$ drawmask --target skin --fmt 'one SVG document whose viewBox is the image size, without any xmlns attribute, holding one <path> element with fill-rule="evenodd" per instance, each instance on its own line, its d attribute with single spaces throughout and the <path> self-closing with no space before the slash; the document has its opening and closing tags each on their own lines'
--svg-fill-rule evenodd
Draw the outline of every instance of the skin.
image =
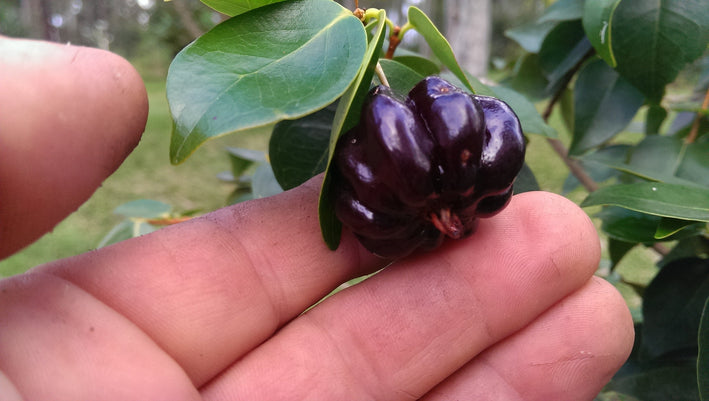
<svg viewBox="0 0 709 401">
<path fill-rule="evenodd" d="M 0 394 L 4 400 L 229 400 L 238 399 L 283 400 L 321 399 L 326 400 L 591 400 L 628 357 L 633 341 L 632 320 L 621 296 L 606 282 L 593 276 L 601 254 L 596 231 L 584 212 L 563 197 L 541 191 L 514 196 L 509 206 L 494 218 L 482 220 L 475 236 L 448 243 L 434 253 L 416 255 L 395 263 L 367 281 L 338 293 L 303 314 L 305 310 L 345 280 L 376 271 L 388 263 L 367 253 L 347 231 L 337 252 L 328 251 L 320 237 L 317 219 L 319 176 L 298 188 L 270 198 L 238 204 L 130 241 L 34 268 L 27 273 L 0 281 Z M 40 236 L 90 195 L 132 149 L 143 130 L 147 109 L 141 78 L 120 57 L 98 50 L 0 38 L 0 49 L 15 41 L 14 51 L 35 54 L 20 64 L 0 59 L 0 87 L 15 85 L 12 96 L 0 90 L 0 154 L 2 244 L 5 256 Z M 22 119 L 7 110 L 23 109 Z M 74 116 L 61 125 L 59 116 Z M 53 196 L 38 196 L 37 187 Z M 42 162 L 31 169 L 27 160 Z"/>
</svg>

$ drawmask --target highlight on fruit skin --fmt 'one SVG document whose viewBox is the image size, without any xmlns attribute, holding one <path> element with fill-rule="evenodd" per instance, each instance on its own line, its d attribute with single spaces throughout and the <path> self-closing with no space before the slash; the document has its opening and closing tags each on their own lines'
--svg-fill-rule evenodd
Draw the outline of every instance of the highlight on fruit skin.
<svg viewBox="0 0 709 401">
<path fill-rule="evenodd" d="M 365 101 L 358 124 L 339 138 L 333 157 L 334 173 L 335 213 L 344 226 L 351 230 L 370 252 L 386 258 L 401 258 L 415 251 L 436 249 L 446 238 L 457 239 L 467 237 L 474 232 L 479 217 L 492 217 L 506 206 L 513 194 L 513 183 L 524 162 L 525 142 L 519 119 L 507 104 L 496 98 L 469 94 L 437 76 L 430 76 L 421 81 L 404 98 L 383 85 L 373 88 Z"/>
</svg>

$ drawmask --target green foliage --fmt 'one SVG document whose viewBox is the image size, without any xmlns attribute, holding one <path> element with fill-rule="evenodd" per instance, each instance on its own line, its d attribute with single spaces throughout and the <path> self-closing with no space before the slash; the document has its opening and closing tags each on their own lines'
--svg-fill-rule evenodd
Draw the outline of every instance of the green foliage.
<svg viewBox="0 0 709 401">
<path fill-rule="evenodd" d="M 232 18 L 217 26 L 182 50 L 171 63 L 167 79 L 167 96 L 175 123 L 170 151 L 172 163 L 181 163 L 204 141 L 224 134 L 242 131 L 287 119 L 301 117 L 326 106 L 338 98 L 353 80 L 359 68 L 366 46 L 364 30 L 359 20 L 338 4 L 328 0 L 304 0 L 296 2 L 283 2 L 260 8 Z"/>
<path fill-rule="evenodd" d="M 506 32 L 525 51 L 509 75 L 496 84 L 484 84 L 468 74 L 458 64 L 448 41 L 420 9 L 411 7 L 399 31 L 384 10 L 368 9 L 360 19 L 330 0 L 255 1 L 203 0 L 205 4 L 233 16 L 189 45 L 173 60 L 168 77 L 168 96 L 175 123 L 170 155 L 174 163 L 181 162 L 206 140 L 229 133 L 244 133 L 255 127 L 273 125 L 268 162 L 232 150 L 232 181 L 238 185 L 232 200 L 264 196 L 300 185 L 312 176 L 325 172 L 319 203 L 319 216 L 324 240 L 331 249 L 338 247 L 341 225 L 334 215 L 329 164 L 338 137 L 356 124 L 364 98 L 371 86 L 385 81 L 402 94 L 427 75 L 439 74 L 475 94 L 500 97 L 516 111 L 529 138 L 549 140 L 573 173 L 563 184 L 564 194 L 576 194 L 582 184 L 589 192 L 580 205 L 593 208 L 607 242 L 612 282 L 629 284 L 618 266 L 630 250 L 640 246 L 660 249 L 659 273 L 651 280 L 630 285 L 643 300 L 633 355 L 597 400 L 684 400 L 707 399 L 709 371 L 707 318 L 701 318 L 709 293 L 709 156 L 709 99 L 702 103 L 709 81 L 709 7 L 704 0 L 557 0 L 536 20 Z M 412 28 L 425 39 L 435 57 L 430 59 L 418 54 L 392 55 L 384 47 L 386 37 L 394 45 Z M 525 166 L 515 186 L 518 192 L 539 188 L 533 170 Z M 697 96 L 677 102 L 666 94 L 679 75 L 685 92 L 696 91 Z M 562 122 L 554 126 L 566 135 L 559 135 L 547 122 L 556 110 Z M 630 125 L 642 125 L 629 136 Z M 555 138 L 569 136 L 568 144 Z"/>
</svg>

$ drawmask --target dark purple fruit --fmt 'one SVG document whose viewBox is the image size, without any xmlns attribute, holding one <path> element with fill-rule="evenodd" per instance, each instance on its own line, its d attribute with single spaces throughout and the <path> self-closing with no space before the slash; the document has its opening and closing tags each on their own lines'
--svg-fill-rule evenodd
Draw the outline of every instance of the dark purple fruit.
<svg viewBox="0 0 709 401">
<path fill-rule="evenodd" d="M 524 161 L 525 144 L 519 120 L 508 105 L 496 98 L 470 95 L 438 77 L 428 77 L 415 86 L 405 98 L 400 98 L 388 88 L 380 86 L 371 91 L 363 107 L 359 124 L 339 138 L 333 161 L 335 168 L 335 212 L 340 221 L 354 233 L 365 247 L 375 254 L 389 258 L 403 257 L 418 249 L 429 250 L 438 247 L 446 237 L 457 239 L 470 235 L 476 227 L 478 217 L 490 217 L 506 206 L 512 195 L 512 184 Z"/>
</svg>

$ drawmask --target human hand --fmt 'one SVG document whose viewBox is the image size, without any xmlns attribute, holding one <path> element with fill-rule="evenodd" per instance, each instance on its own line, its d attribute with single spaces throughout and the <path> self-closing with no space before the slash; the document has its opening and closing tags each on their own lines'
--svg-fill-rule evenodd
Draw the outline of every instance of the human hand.
<svg viewBox="0 0 709 401">
<path fill-rule="evenodd" d="M 632 322 L 623 300 L 607 282 L 593 277 L 599 258 L 598 237 L 586 215 L 572 203 L 557 195 L 540 192 L 517 195 L 501 214 L 481 221 L 477 233 L 468 239 L 450 242 L 437 251 L 396 262 L 368 280 L 340 292 L 302 313 L 343 281 L 381 269 L 387 263 L 367 253 L 348 232 L 336 252 L 329 251 L 321 240 L 317 219 L 318 177 L 302 186 L 275 197 L 239 204 L 145 236 L 71 258 L 57 261 L 0 282 L 0 398 L 34 400 L 321 400 L 453 400 L 591 400 L 625 360 L 633 341 Z M 28 74 L 33 68 L 15 68 L 8 79 L 7 64 L 0 61 L 0 87 L 10 82 L 18 85 L 14 96 L 0 96 L 0 142 L 6 143 L 15 115 L 8 111 L 13 102 L 23 107 L 23 116 L 37 116 L 24 138 L 28 155 L 59 171 L 73 170 L 70 188 L 52 193 L 55 199 L 40 199 L 32 206 L 28 188 L 45 181 L 48 171 L 29 171 L 19 179 L 22 160 L 0 149 L 0 212 L 2 248 L 6 254 L 32 240 L 83 201 L 134 146 L 145 121 L 145 98 L 139 77 L 121 59 L 101 51 L 73 47 L 28 43 L 22 46 L 51 46 L 52 57 L 36 65 L 43 73 Z M 78 125 L 54 131 L 40 128 L 54 125 L 52 118 L 68 112 L 66 108 L 80 110 L 86 119 L 68 119 Z M 15 212 L 33 225 L 30 235 L 13 236 L 21 227 L 11 223 Z M 88 151 L 66 156 L 68 140 Z M 50 215 L 43 214 L 51 201 L 68 206 Z M 26 144 L 53 144 L 51 152 L 39 146 Z M 87 168 L 107 159 L 97 170 Z M 120 77 L 104 71 L 122 70 Z"/>
</svg>

